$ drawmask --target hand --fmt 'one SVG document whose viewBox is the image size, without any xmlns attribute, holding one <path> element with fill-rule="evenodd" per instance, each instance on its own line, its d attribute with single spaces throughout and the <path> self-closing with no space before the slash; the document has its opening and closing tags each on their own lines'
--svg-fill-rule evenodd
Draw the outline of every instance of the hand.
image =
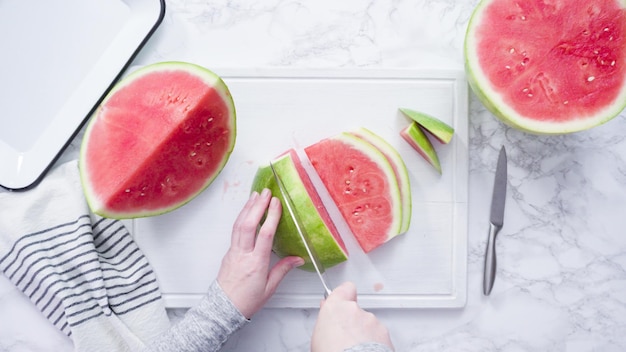
<svg viewBox="0 0 626 352">
<path fill-rule="evenodd" d="M 230 247 L 224 257 L 218 274 L 217 281 L 227 296 L 244 316 L 249 319 L 260 309 L 274 293 L 278 285 L 291 269 L 305 263 L 302 258 L 292 256 L 283 258 L 270 269 L 270 257 L 274 235 L 281 215 L 281 203 L 277 198 L 273 197 L 268 189 L 264 189 L 262 193 L 253 192 L 249 199 L 234 223 Z M 265 221 L 258 227 L 267 209 L 267 215 Z"/>
<path fill-rule="evenodd" d="M 328 352 L 343 351 L 356 345 L 368 342 L 376 342 L 389 346 L 393 351 L 393 346 L 391 342 L 387 328 L 371 313 L 365 311 L 359 307 L 356 301 L 356 289 L 353 283 L 346 282 L 333 290 L 326 300 L 321 303 L 318 319 L 314 328 L 311 344 L 311 352 Z"/>
</svg>

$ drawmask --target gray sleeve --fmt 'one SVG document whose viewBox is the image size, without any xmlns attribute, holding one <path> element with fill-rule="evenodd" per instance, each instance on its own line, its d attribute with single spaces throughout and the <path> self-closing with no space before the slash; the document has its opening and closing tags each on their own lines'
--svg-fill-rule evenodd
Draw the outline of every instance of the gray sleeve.
<svg viewBox="0 0 626 352">
<path fill-rule="evenodd" d="M 162 351 L 186 351 L 190 352 L 200 351 L 205 352 L 218 351 L 232 334 L 248 322 L 228 298 L 215 280 L 210 287 L 208 293 L 197 306 L 189 310 L 181 321 L 174 325 L 165 333 L 147 345 L 143 352 Z"/>
<path fill-rule="evenodd" d="M 364 343 L 357 345 L 345 350 L 344 352 L 392 352 L 393 350 L 386 345 L 374 342 L 367 342 L 369 343 Z"/>
</svg>

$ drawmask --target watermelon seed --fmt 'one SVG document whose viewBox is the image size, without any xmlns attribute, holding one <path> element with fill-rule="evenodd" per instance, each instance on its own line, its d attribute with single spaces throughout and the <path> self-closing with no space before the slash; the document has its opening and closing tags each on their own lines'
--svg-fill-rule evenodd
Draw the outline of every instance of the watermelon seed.
<svg viewBox="0 0 626 352">
<path fill-rule="evenodd" d="M 345 183 L 347 185 L 348 185 L 352 182 L 350 180 L 346 180 Z"/>
<path fill-rule="evenodd" d="M 206 142 L 206 145 L 210 147 L 211 146 L 211 142 Z"/>
<path fill-rule="evenodd" d="M 564 106 L 565 105 L 569 104 L 568 103 L 567 99 L 566 101 L 563 101 Z"/>
<path fill-rule="evenodd" d="M 591 81 L 595 80 L 595 76 L 589 76 L 587 79 L 588 82 L 593 82 Z"/>
<path fill-rule="evenodd" d="M 515 49 L 514 48 L 510 48 L 509 53 L 511 54 L 515 53 Z"/>
<path fill-rule="evenodd" d="M 130 193 L 131 190 L 128 188 L 124 191 L 127 193 Z"/>
<path fill-rule="evenodd" d="M 526 57 L 522 60 L 521 65 L 524 66 L 527 64 L 528 64 L 529 60 L 529 59 L 530 58 Z"/>
<path fill-rule="evenodd" d="M 509 70 L 512 68 L 508 65 L 507 65 L 504 67 L 508 70 Z"/>
<path fill-rule="evenodd" d="M 213 121 L 213 117 L 209 117 L 207 120 L 209 123 Z"/>
<path fill-rule="evenodd" d="M 196 156 L 197 153 L 194 151 L 190 153 L 191 158 L 192 157 Z"/>
<path fill-rule="evenodd" d="M 526 16 L 522 15 L 521 17 L 520 15 L 520 19 L 523 21 L 527 20 L 526 19 Z"/>
</svg>

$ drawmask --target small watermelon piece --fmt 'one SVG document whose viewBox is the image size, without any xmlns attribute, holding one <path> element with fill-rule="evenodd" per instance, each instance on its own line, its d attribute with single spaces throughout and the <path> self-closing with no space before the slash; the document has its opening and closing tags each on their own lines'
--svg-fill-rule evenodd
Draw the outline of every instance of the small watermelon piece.
<svg viewBox="0 0 626 352">
<path fill-rule="evenodd" d="M 402 224 L 402 202 L 399 188 L 393 168 L 385 156 L 375 147 L 370 143 L 349 133 L 343 133 L 334 137 L 328 138 L 305 148 L 305 152 L 334 202 L 363 250 L 369 252 L 398 235 Z"/>
<path fill-rule="evenodd" d="M 466 71 L 470 85 L 482 103 L 497 117 L 511 126 L 528 132 L 540 134 L 561 134 L 585 130 L 609 121 L 620 113 L 626 105 L 626 3 L 622 0 L 521 1 L 511 0 L 482 0 L 475 9 L 467 29 L 464 50 Z"/>
<path fill-rule="evenodd" d="M 444 122 L 432 116 L 425 113 L 405 108 L 398 109 L 406 116 L 417 123 L 426 130 L 438 140 L 442 143 L 447 144 L 450 142 L 454 133 L 454 129 L 450 126 Z"/>
<path fill-rule="evenodd" d="M 432 144 L 417 122 L 413 122 L 399 133 L 426 161 L 428 161 L 441 175 L 442 171 L 439 159 Z"/>
<path fill-rule="evenodd" d="M 191 200 L 210 184 L 224 167 L 234 147 L 236 135 L 236 117 L 234 104 L 228 88 L 218 75 L 202 67 L 193 64 L 180 62 L 166 62 L 147 66 L 132 73 L 115 86 L 95 111 L 87 128 L 82 142 L 79 162 L 84 193 L 93 212 L 110 218 L 133 218 L 161 214 L 177 208 Z"/>
<path fill-rule="evenodd" d="M 401 233 L 405 233 L 408 229 L 410 225 L 412 210 L 412 200 L 409 176 L 404 162 L 402 158 L 395 148 L 394 148 L 384 139 L 367 128 L 362 127 L 351 132 L 352 134 L 368 142 L 378 149 L 387 159 L 393 168 L 400 191 L 402 202 L 402 224 L 399 231 Z"/>
<path fill-rule="evenodd" d="M 283 182 L 287 192 L 293 201 L 297 215 L 314 248 L 326 268 L 331 267 L 347 260 L 348 252 L 338 232 L 295 151 L 292 149 L 272 161 L 275 170 Z M 273 250 L 278 256 L 283 257 L 292 255 L 299 256 L 305 259 L 305 264 L 298 268 L 310 271 L 314 270 L 308 255 L 291 217 L 285 216 L 287 207 L 276 182 L 272 171 L 269 165 L 259 166 L 251 187 L 253 191 L 261 192 L 265 188 L 269 188 L 274 196 L 278 197 L 283 205 L 283 214 L 277 227 L 273 244 Z"/>
</svg>

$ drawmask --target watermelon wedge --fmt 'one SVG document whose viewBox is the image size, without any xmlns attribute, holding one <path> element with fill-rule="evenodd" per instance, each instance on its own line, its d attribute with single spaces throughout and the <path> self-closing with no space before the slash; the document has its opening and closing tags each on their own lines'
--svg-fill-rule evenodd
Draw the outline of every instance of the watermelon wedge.
<svg viewBox="0 0 626 352">
<path fill-rule="evenodd" d="M 515 0 L 482 0 L 475 9 L 467 29 L 464 50 L 466 71 L 470 85 L 483 104 L 496 116 L 509 125 L 524 131 L 541 134 L 561 134 L 585 130 L 609 121 L 620 113 L 626 105 L 626 2 L 622 0 L 519 1 Z"/>
<path fill-rule="evenodd" d="M 236 134 L 235 107 L 228 88 L 218 75 L 200 66 L 181 62 L 166 62 L 147 66 L 134 72 L 117 84 L 106 97 L 94 113 L 86 130 L 81 147 L 79 164 L 84 192 L 90 207 L 94 213 L 113 218 L 134 218 L 161 214 L 177 208 L 188 202 L 211 184 L 225 165 L 234 147 Z"/>
<path fill-rule="evenodd" d="M 362 127 L 350 132 L 354 135 L 368 142 L 378 149 L 387 159 L 393 168 L 400 191 L 402 202 L 402 220 L 399 233 L 405 233 L 409 229 L 412 211 L 412 201 L 409 177 L 405 164 L 399 153 L 385 140 L 367 128 Z"/>
<path fill-rule="evenodd" d="M 400 189 L 392 166 L 384 154 L 370 143 L 350 133 L 343 133 L 334 137 L 328 138 L 305 148 L 305 152 L 310 160 L 313 167 L 319 176 L 361 247 L 365 252 L 369 252 L 398 235 L 402 226 L 402 201 Z"/>
<path fill-rule="evenodd" d="M 440 161 L 432 144 L 418 123 L 414 121 L 400 132 L 400 135 L 428 162 L 441 174 L 442 172 Z"/>
<path fill-rule="evenodd" d="M 454 133 L 454 129 L 450 126 L 442 121 L 432 116 L 425 113 L 405 108 L 398 109 L 406 116 L 420 125 L 424 129 L 426 130 L 440 142 L 444 144 L 448 144 L 451 140 Z"/>
<path fill-rule="evenodd" d="M 337 230 L 305 170 L 302 166 L 299 158 L 294 150 L 290 150 L 271 161 L 284 184 L 287 192 L 290 196 L 295 206 L 294 210 L 297 214 L 305 231 L 325 267 L 331 267 L 348 259 L 348 252 Z M 280 257 L 295 255 L 305 259 L 305 264 L 299 268 L 312 272 L 314 269 L 292 219 L 288 216 L 281 216 L 275 235 L 273 246 L 273 251 Z M 274 196 L 278 197 L 283 205 L 283 215 L 286 213 L 286 206 L 269 165 L 263 165 L 258 169 L 253 181 L 252 190 L 260 192 L 265 188 L 269 188 Z"/>
</svg>

